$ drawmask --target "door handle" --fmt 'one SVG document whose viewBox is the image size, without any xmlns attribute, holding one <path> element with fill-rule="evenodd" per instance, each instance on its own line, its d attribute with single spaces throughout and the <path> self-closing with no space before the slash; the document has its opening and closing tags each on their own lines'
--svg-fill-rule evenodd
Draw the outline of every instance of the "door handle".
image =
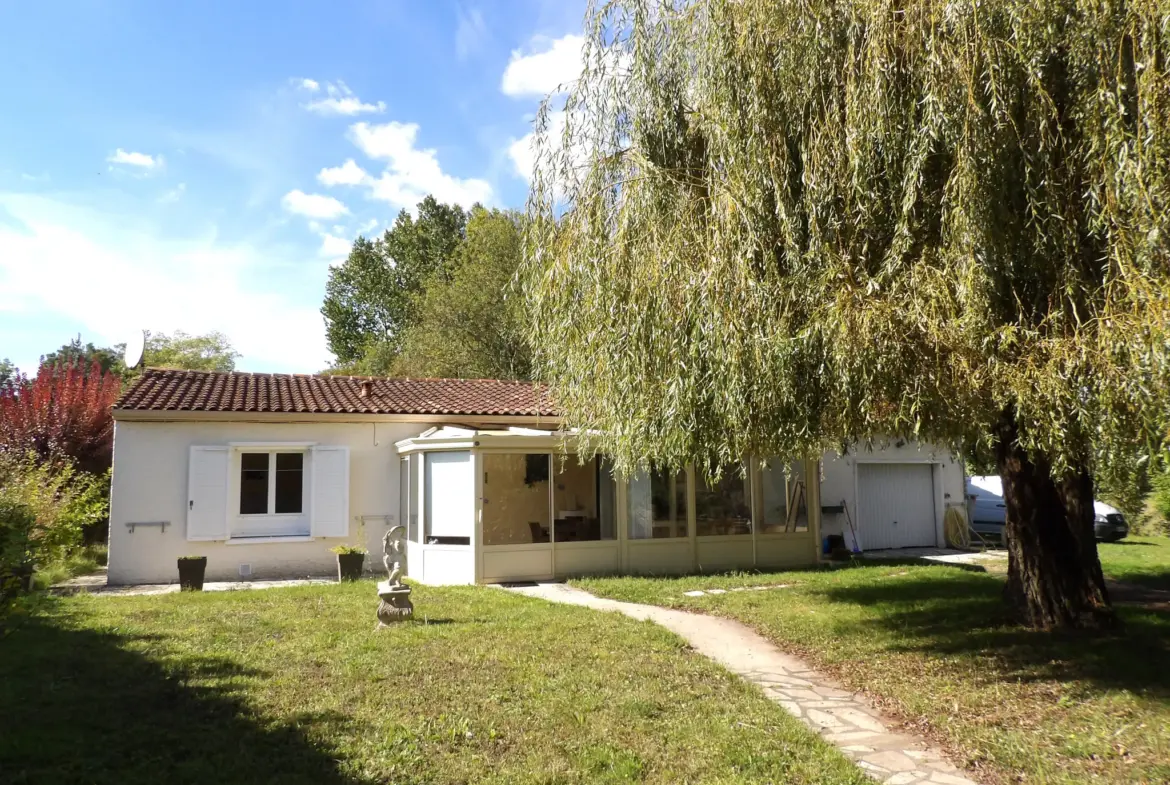
<svg viewBox="0 0 1170 785">
<path fill-rule="evenodd" d="M 193 510 L 194 501 L 193 500 L 189 500 L 189 510 Z"/>
</svg>

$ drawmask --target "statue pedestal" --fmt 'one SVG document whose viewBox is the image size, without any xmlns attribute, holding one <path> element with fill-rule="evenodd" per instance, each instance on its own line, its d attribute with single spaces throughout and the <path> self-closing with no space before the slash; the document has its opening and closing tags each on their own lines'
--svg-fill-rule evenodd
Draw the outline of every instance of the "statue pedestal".
<svg viewBox="0 0 1170 785">
<path fill-rule="evenodd" d="M 381 628 L 396 622 L 405 621 L 413 616 L 413 605 L 410 599 L 411 587 L 403 584 L 390 585 L 389 581 L 383 581 L 376 585 L 380 602 L 377 613 Z"/>
</svg>

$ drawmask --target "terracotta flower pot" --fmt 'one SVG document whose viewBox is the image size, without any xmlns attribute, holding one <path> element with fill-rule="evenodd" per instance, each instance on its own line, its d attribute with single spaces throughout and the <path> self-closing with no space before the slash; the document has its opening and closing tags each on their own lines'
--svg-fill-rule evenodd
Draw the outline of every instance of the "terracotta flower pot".
<svg viewBox="0 0 1170 785">
<path fill-rule="evenodd" d="M 339 581 L 355 581 L 361 578 L 365 554 L 361 553 L 342 553 L 337 555 Z"/>
<path fill-rule="evenodd" d="M 207 561 L 207 557 L 181 558 L 177 561 L 178 566 L 180 587 L 182 591 L 202 591 Z"/>
</svg>

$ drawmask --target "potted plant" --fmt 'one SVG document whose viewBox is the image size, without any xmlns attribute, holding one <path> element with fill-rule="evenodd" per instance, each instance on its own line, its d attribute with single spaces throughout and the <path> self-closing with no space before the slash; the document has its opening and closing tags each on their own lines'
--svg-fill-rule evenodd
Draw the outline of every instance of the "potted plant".
<svg viewBox="0 0 1170 785">
<path fill-rule="evenodd" d="M 364 548 L 348 545 L 339 545 L 331 549 L 337 556 L 339 581 L 352 581 L 360 579 L 362 574 L 364 559 L 367 552 Z"/>
<path fill-rule="evenodd" d="M 180 587 L 182 591 L 202 591 L 207 561 L 207 556 L 184 556 L 177 559 Z"/>
</svg>

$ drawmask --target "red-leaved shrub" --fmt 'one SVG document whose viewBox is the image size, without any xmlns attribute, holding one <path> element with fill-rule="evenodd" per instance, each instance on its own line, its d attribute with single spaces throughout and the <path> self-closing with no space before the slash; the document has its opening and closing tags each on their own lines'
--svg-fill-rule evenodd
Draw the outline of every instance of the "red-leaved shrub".
<svg viewBox="0 0 1170 785">
<path fill-rule="evenodd" d="M 95 361 L 87 370 L 78 364 L 43 365 L 33 380 L 22 374 L 0 389 L 0 451 L 20 455 L 34 453 L 41 459 L 70 458 L 82 472 L 101 473 L 111 467 L 113 426 L 111 410 L 120 390 L 119 378 L 111 374 L 104 374 Z"/>
</svg>

